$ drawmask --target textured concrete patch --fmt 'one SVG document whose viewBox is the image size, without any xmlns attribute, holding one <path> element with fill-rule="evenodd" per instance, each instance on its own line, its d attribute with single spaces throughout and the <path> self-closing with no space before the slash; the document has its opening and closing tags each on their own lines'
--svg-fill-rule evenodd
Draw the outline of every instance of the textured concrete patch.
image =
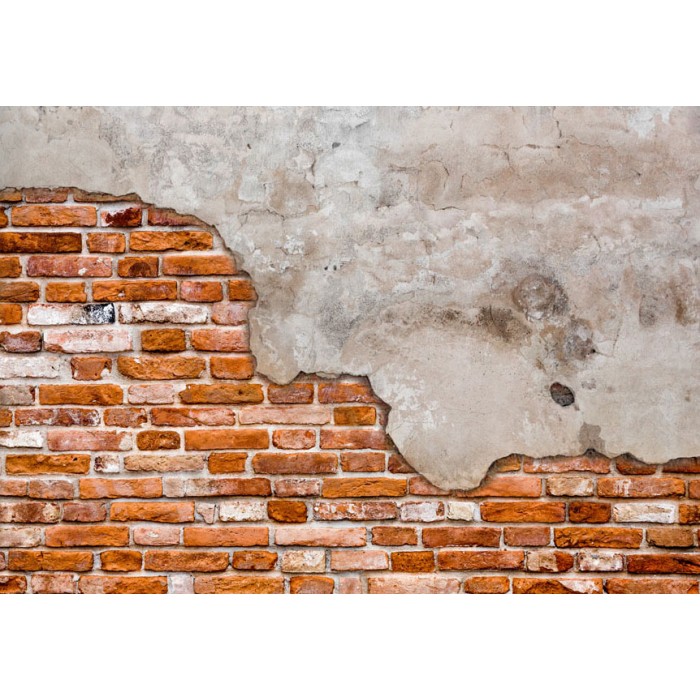
<svg viewBox="0 0 700 700">
<path fill-rule="evenodd" d="M 113 193 L 137 192 L 144 200 L 196 215 L 217 228 L 253 280 L 261 301 L 251 314 L 251 342 L 261 372 L 278 382 L 289 382 L 299 372 L 368 375 L 377 394 L 392 407 L 387 430 L 409 462 L 440 487 L 468 488 L 479 483 L 491 462 L 509 453 L 574 455 L 591 447 L 610 456 L 628 452 L 652 463 L 700 454 L 698 353 L 700 308 L 698 282 L 700 158 L 700 111 L 691 109 L 92 109 L 5 108 L 0 110 L 0 186 L 74 186 Z"/>
</svg>

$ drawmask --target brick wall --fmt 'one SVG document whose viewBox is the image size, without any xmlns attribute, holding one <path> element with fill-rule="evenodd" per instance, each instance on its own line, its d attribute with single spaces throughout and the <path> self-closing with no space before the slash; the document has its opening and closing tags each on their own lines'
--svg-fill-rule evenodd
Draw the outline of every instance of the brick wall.
<svg viewBox="0 0 700 700">
<path fill-rule="evenodd" d="M 248 277 L 239 271 L 216 234 L 195 219 L 127 200 L 70 189 L 0 191 L 0 592 L 120 592 L 382 593 L 386 592 L 551 593 L 699 592 L 700 458 L 649 467 L 625 456 L 612 461 L 597 455 L 537 460 L 512 455 L 496 464 L 481 487 L 470 492 L 442 492 L 411 470 L 396 452 L 384 432 L 387 410 L 363 379 L 300 377 L 290 386 L 275 386 L 256 374 L 247 336 L 247 314 L 257 299 Z"/>
</svg>

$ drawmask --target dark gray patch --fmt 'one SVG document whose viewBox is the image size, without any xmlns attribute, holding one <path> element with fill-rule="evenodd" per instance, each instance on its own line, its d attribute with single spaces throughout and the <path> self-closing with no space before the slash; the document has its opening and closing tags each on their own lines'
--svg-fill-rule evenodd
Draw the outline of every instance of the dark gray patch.
<svg viewBox="0 0 700 700">
<path fill-rule="evenodd" d="M 530 331 L 515 315 L 511 309 L 488 306 L 480 309 L 477 321 L 477 326 L 482 327 L 491 335 L 509 343 L 520 341 L 530 335 Z"/>
<path fill-rule="evenodd" d="M 565 330 L 561 351 L 564 360 L 584 360 L 596 352 L 593 341 L 591 328 L 588 322 L 578 319 L 573 319 L 568 325 Z"/>
<path fill-rule="evenodd" d="M 596 425 L 592 425 L 584 422 L 579 431 L 579 440 L 582 446 L 587 452 L 594 451 L 599 454 L 606 454 L 605 444 L 600 436 L 601 428 Z"/>
<path fill-rule="evenodd" d="M 572 405 L 575 401 L 575 396 L 572 390 L 568 387 L 560 383 L 556 382 L 550 386 L 550 394 L 553 400 L 560 406 L 565 407 Z"/>
<path fill-rule="evenodd" d="M 115 322 L 115 309 L 112 303 L 104 304 L 88 304 L 83 306 L 83 313 L 81 318 L 76 321 L 76 323 L 88 325 L 110 324 Z"/>
</svg>

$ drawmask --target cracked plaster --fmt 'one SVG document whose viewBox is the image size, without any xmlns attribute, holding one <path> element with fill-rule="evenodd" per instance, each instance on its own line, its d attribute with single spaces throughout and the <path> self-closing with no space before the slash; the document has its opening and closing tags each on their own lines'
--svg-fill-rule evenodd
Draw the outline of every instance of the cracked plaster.
<svg viewBox="0 0 700 700">
<path fill-rule="evenodd" d="M 279 383 L 289 382 L 300 372 L 367 375 L 376 393 L 392 407 L 387 430 L 407 460 L 439 487 L 468 488 L 479 483 L 494 460 L 514 452 L 532 456 L 575 455 L 592 448 L 611 456 L 628 452 L 649 463 L 700 454 L 698 411 L 700 406 L 698 253 L 700 241 L 700 110 L 679 108 L 5 108 L 0 109 L 0 187 L 71 186 L 117 194 L 134 192 L 150 203 L 193 214 L 215 226 L 253 280 L 261 300 L 251 315 L 251 341 L 260 371 Z M 575 402 L 555 401 L 554 382 L 570 388 Z"/>
</svg>

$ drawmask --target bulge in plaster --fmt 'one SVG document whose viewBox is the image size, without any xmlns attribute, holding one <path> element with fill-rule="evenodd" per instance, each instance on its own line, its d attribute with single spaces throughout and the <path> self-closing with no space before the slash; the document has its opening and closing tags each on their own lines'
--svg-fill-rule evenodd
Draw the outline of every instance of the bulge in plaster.
<svg viewBox="0 0 700 700">
<path fill-rule="evenodd" d="M 610 456 L 628 452 L 649 463 L 700 454 L 698 256 L 700 236 L 700 110 L 649 108 L 386 109 L 0 108 L 0 186 L 74 186 L 113 193 L 136 192 L 146 201 L 192 214 L 216 227 L 254 283 L 260 300 L 251 315 L 251 343 L 261 372 L 278 382 L 289 382 L 300 372 L 367 375 L 378 395 L 391 406 L 387 430 L 409 463 L 439 487 L 468 488 L 478 484 L 493 461 L 514 452 L 537 457 L 580 454 L 591 447 Z"/>
</svg>

